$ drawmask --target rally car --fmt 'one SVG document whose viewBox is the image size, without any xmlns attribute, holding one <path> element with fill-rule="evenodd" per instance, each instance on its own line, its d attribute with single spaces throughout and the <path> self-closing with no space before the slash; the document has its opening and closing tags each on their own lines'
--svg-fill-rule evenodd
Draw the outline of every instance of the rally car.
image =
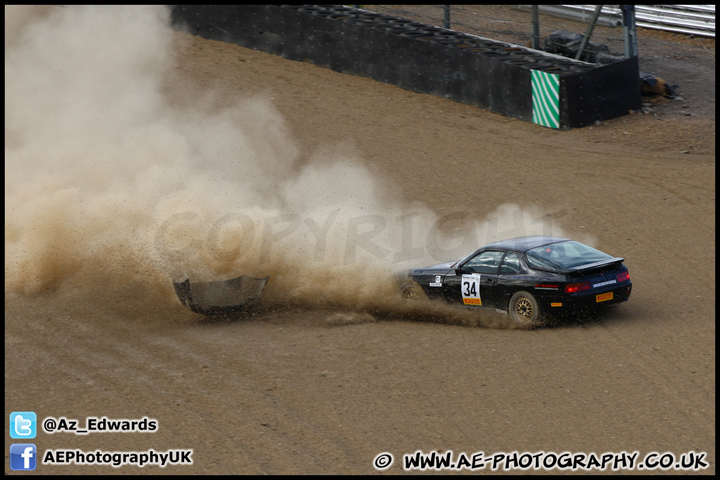
<svg viewBox="0 0 720 480">
<path fill-rule="evenodd" d="M 574 312 L 627 301 L 631 293 L 632 285 L 627 267 L 623 264 L 624 258 L 614 257 L 581 243 L 566 238 L 546 236 L 529 236 L 504 240 L 486 245 L 460 260 L 408 271 L 408 281 L 401 286 L 401 294 L 406 297 L 415 297 L 421 288 L 429 299 L 441 299 L 450 303 L 471 308 L 490 308 L 505 311 L 517 321 L 528 326 L 540 325 L 557 313 Z"/>
</svg>

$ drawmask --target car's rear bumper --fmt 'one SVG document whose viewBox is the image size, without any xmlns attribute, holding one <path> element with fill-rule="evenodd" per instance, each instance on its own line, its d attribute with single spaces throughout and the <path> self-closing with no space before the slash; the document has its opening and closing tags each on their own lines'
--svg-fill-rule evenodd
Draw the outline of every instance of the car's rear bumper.
<svg viewBox="0 0 720 480">
<path fill-rule="evenodd" d="M 586 292 L 579 294 L 569 294 L 563 297 L 559 297 L 555 299 L 546 299 L 543 303 L 544 310 L 549 313 L 571 310 L 586 310 L 595 308 L 599 308 L 606 305 L 627 302 L 632 292 L 632 283 L 628 282 L 609 290 Z"/>
</svg>

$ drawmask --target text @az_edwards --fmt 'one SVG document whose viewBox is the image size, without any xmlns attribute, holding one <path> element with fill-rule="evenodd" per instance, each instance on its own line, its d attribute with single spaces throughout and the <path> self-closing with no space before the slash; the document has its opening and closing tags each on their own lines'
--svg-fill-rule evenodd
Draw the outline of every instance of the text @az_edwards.
<svg viewBox="0 0 720 480">
<path fill-rule="evenodd" d="M 43 420 L 42 425 L 44 432 L 48 434 L 52 434 L 58 432 L 65 432 L 74 433 L 78 435 L 84 435 L 96 432 L 104 432 L 111 433 L 115 432 L 124 433 L 152 433 L 157 431 L 159 425 L 157 420 L 146 417 L 139 419 L 109 419 L 106 417 L 91 417 L 86 418 L 85 425 L 81 426 L 78 420 L 61 417 L 57 419 L 52 417 L 48 417 Z"/>
</svg>

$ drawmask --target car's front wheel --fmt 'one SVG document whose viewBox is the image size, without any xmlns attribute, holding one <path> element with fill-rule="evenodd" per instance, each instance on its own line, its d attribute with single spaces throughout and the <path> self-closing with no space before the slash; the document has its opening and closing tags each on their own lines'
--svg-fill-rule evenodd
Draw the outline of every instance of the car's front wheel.
<svg viewBox="0 0 720 480">
<path fill-rule="evenodd" d="M 538 302 L 532 294 L 524 291 L 519 291 L 511 297 L 508 307 L 508 314 L 518 323 L 525 327 L 532 327 L 542 325 L 542 314 Z"/>
<path fill-rule="evenodd" d="M 420 286 L 413 282 L 406 282 L 401 286 L 400 290 L 400 294 L 402 298 L 409 299 L 417 299 L 420 295 L 422 291 Z"/>
</svg>

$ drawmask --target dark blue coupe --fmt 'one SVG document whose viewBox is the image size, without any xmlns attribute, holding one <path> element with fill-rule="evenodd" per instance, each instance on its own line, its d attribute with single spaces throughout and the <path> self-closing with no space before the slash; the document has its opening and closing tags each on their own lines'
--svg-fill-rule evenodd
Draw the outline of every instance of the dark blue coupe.
<svg viewBox="0 0 720 480">
<path fill-rule="evenodd" d="M 410 279 L 400 289 L 405 298 L 418 295 L 420 287 L 429 299 L 441 299 L 450 303 L 471 308 L 490 308 L 505 311 L 517 321 L 528 326 L 541 325 L 554 314 L 584 310 L 627 301 L 631 293 L 632 285 L 627 267 L 623 264 L 624 258 L 614 257 L 579 242 L 564 238 L 545 236 L 528 236 L 494 242 L 475 251 L 461 260 L 408 271 Z"/>
</svg>

